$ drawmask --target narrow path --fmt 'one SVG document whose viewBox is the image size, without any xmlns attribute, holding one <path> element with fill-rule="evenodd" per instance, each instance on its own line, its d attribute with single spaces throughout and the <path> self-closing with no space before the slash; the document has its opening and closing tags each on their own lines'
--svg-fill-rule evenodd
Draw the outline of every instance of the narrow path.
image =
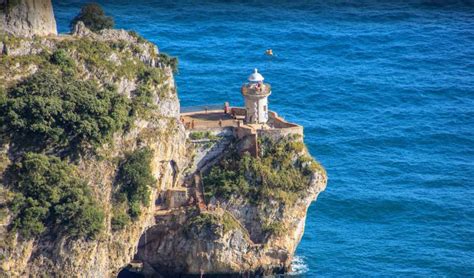
<svg viewBox="0 0 474 278">
<path fill-rule="evenodd" d="M 198 170 L 194 176 L 195 195 L 198 207 L 201 212 L 207 210 L 207 206 L 205 202 L 204 196 L 202 179 L 200 170 L 199 172 Z"/>
</svg>

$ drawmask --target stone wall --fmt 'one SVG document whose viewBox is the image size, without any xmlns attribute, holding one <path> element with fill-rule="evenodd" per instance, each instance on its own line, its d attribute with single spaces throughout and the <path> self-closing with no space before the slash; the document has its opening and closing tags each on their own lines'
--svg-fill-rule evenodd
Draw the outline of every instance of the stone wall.
<svg viewBox="0 0 474 278">
<path fill-rule="evenodd" d="M 168 209 L 172 209 L 181 207 L 187 203 L 188 199 L 187 189 L 185 188 L 173 188 L 166 191 L 166 205 Z"/>
</svg>

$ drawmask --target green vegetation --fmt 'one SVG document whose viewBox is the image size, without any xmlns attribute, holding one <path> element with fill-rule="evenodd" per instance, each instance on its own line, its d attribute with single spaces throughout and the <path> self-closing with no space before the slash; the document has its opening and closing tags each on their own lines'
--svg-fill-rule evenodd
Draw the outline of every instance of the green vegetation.
<svg viewBox="0 0 474 278">
<path fill-rule="evenodd" d="M 277 236 L 281 236 L 285 234 L 287 230 L 284 224 L 284 223 L 277 222 L 273 222 L 269 223 L 268 222 L 264 222 L 262 226 L 262 230 L 266 235 L 271 234 Z"/>
<path fill-rule="evenodd" d="M 10 205 L 10 209 L 16 216 L 12 224 L 12 228 L 26 238 L 33 238 L 42 234 L 49 227 L 52 232 L 63 232 L 70 236 L 75 237 L 95 238 L 103 228 L 104 213 L 95 201 L 87 185 L 77 177 L 75 168 L 56 157 L 32 153 L 26 153 L 19 163 L 11 165 L 7 171 L 12 184 L 12 189 L 17 193 Z"/>
<path fill-rule="evenodd" d="M 208 213 L 200 213 L 193 217 L 186 223 L 189 228 L 193 227 L 200 231 L 204 229 L 208 229 L 212 231 L 217 231 L 218 228 L 220 224 L 220 219 L 216 214 Z"/>
<path fill-rule="evenodd" d="M 142 148 L 144 149 L 139 149 L 132 153 L 126 156 L 125 160 L 120 166 L 117 178 L 117 184 L 120 189 L 120 193 L 117 197 L 117 202 L 120 203 L 125 200 L 128 202 L 128 214 L 133 218 L 137 218 L 141 212 L 141 205 L 149 206 L 150 188 L 156 181 L 152 174 L 151 166 L 152 152 L 149 148 Z"/>
<path fill-rule="evenodd" d="M 74 61 L 68 54 L 64 49 L 58 49 L 51 55 L 50 60 L 51 63 L 56 65 L 59 66 L 63 74 L 71 75 L 71 76 L 75 74 L 75 70 L 76 66 Z"/>
<path fill-rule="evenodd" d="M 195 140 L 206 139 L 213 140 L 217 140 L 219 137 L 213 134 L 209 131 L 197 131 L 195 132 L 191 132 L 189 135 L 190 139 Z"/>
<path fill-rule="evenodd" d="M 114 22 L 113 18 L 105 15 L 105 13 L 100 5 L 96 3 L 89 3 L 82 7 L 80 13 L 71 21 L 70 26 L 72 30 L 78 21 L 82 21 L 86 27 L 95 32 L 105 29 L 112 29 L 114 26 Z"/>
<path fill-rule="evenodd" d="M 79 150 L 83 150 L 91 146 L 98 146 L 108 141 L 114 132 L 123 129 L 128 122 L 129 109 L 125 98 L 119 95 L 111 88 L 99 89 L 96 83 L 92 81 L 81 81 L 70 75 L 62 75 L 46 69 L 37 73 L 21 82 L 15 87 L 8 90 L 8 99 L 3 99 L 0 105 L 0 111 L 1 119 L 4 124 L 2 132 L 9 135 L 15 142 L 33 146 L 40 149 L 55 149 L 75 153 Z M 70 63 L 61 53 L 53 57 L 62 64 Z"/>
<path fill-rule="evenodd" d="M 240 229 L 240 225 L 239 224 L 235 219 L 229 212 L 225 211 L 223 215 L 222 214 L 221 222 L 223 226 L 223 233 L 225 234 L 233 230 Z"/>
<path fill-rule="evenodd" d="M 132 37 L 136 38 L 138 43 L 144 43 L 148 41 L 141 36 L 141 35 L 134 31 L 128 31 L 128 32 Z"/>
<path fill-rule="evenodd" d="M 160 60 L 163 64 L 168 66 L 171 67 L 172 71 L 175 73 L 179 72 L 178 71 L 178 58 L 170 56 L 164 53 L 161 53 L 158 55 Z"/>
<path fill-rule="evenodd" d="M 121 230 L 127 226 L 130 223 L 131 219 L 129 215 L 126 212 L 122 211 L 116 211 L 118 212 L 114 212 L 114 214 L 111 220 L 111 226 L 113 231 L 116 231 Z"/>
<path fill-rule="evenodd" d="M 170 97 L 170 89 L 164 82 L 166 77 L 163 69 L 152 67 L 140 60 L 144 52 L 149 52 L 151 57 L 176 70 L 178 60 L 163 54 L 158 55 L 152 45 L 136 33 L 130 32 L 140 44 L 132 43 L 126 40 L 104 41 L 87 38 L 18 38 L 5 34 L 0 34 L 0 40 L 8 45 L 10 50 L 21 45 L 23 40 L 28 40 L 37 54 L 0 56 L 0 142 L 11 142 L 9 151 L 14 154 L 11 161 L 0 155 L 0 173 L 8 172 L 10 177 L 0 181 L 13 192 L 7 208 L 15 214 L 12 228 L 26 238 L 33 238 L 46 233 L 63 233 L 67 236 L 93 238 L 102 230 L 104 215 L 94 201 L 89 187 L 77 176 L 75 164 L 82 155 L 94 155 L 97 160 L 104 154 L 97 148 L 112 142 L 112 137 L 128 130 L 137 118 L 147 118 L 152 121 L 158 120 L 152 117 L 158 99 Z M 151 173 L 151 150 L 141 149 L 127 155 L 119 166 L 116 179 L 118 187 L 114 196 L 116 203 L 110 225 L 114 231 L 122 229 L 138 216 L 143 205 L 148 205 L 151 185 L 156 182 Z M 85 6 L 73 22 L 81 20 L 94 31 L 114 27 L 96 4 Z M 119 94 L 117 89 L 107 84 L 117 83 L 124 78 L 137 83 L 137 89 L 131 93 L 130 99 Z M 171 119 L 166 132 L 170 133 L 176 123 Z M 164 132 L 159 128 L 146 131 L 156 137 L 156 131 Z M 6 1 L 7 5 L 18 1 Z M 45 39 L 51 43 L 43 43 Z"/>
<path fill-rule="evenodd" d="M 195 214 L 187 221 L 185 229 L 188 235 L 201 233 L 203 231 L 210 232 L 215 235 L 221 234 L 225 234 L 233 230 L 240 229 L 242 228 L 237 221 L 231 216 L 229 212 L 226 211 L 221 215 L 214 213 L 201 213 L 195 212 Z M 245 230 L 245 236 L 248 237 L 248 234 Z"/>
<path fill-rule="evenodd" d="M 136 78 L 139 72 L 145 69 L 146 65 L 142 62 L 130 52 L 126 51 L 128 44 L 124 41 L 119 41 L 112 43 L 84 38 L 76 40 L 65 40 L 58 43 L 58 47 L 75 53 L 75 55 L 81 64 L 84 64 L 87 69 L 90 69 L 100 75 L 102 70 L 110 74 L 114 74 L 118 77 Z M 114 62 L 110 57 L 114 54 L 120 59 L 120 63 Z M 96 76 L 100 78 L 102 76 Z"/>
<path fill-rule="evenodd" d="M 264 138 L 259 140 L 259 145 L 261 149 L 261 155 L 257 158 L 252 157 L 248 153 L 240 154 L 236 151 L 231 152 L 228 156 L 224 158 L 217 164 L 211 168 L 210 172 L 205 175 L 203 180 L 207 198 L 214 196 L 219 198 L 230 199 L 233 195 L 246 197 L 252 202 L 265 202 L 271 199 L 275 199 L 284 203 L 291 205 L 304 193 L 309 184 L 312 174 L 317 171 L 322 170 L 318 163 L 313 160 L 308 156 L 303 156 L 299 153 L 303 150 L 304 145 L 298 142 L 293 138 L 284 138 L 277 142 L 272 141 L 270 138 Z"/>
</svg>

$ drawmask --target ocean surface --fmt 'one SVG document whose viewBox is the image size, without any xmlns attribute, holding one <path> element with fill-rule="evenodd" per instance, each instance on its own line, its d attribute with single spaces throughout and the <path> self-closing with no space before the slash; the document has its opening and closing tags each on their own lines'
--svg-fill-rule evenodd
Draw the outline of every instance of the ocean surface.
<svg viewBox="0 0 474 278">
<path fill-rule="evenodd" d="M 329 176 L 327 188 L 309 209 L 305 234 L 299 246 L 295 260 L 295 272 L 302 277 L 427 276 L 474 277 L 474 3 L 469 1 L 186 1 L 119 1 L 101 2 L 107 13 L 114 17 L 117 27 L 134 30 L 157 44 L 162 51 L 179 57 L 179 73 L 176 77 L 182 107 L 230 101 L 231 105 L 243 105 L 239 89 L 254 68 L 258 68 L 273 88 L 269 107 L 289 120 L 304 125 L 305 141 L 311 152 L 326 168 Z M 55 0 L 54 5 L 59 30 L 67 33 L 69 22 L 85 1 Z M 266 48 L 273 48 L 274 57 L 264 56 Z"/>
</svg>

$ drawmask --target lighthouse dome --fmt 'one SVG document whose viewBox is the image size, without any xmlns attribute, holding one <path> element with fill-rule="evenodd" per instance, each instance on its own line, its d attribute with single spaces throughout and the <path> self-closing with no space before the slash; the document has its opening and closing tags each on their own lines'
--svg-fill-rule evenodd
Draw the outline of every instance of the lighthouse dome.
<svg viewBox="0 0 474 278">
<path fill-rule="evenodd" d="M 258 74 L 258 70 L 255 68 L 253 73 L 248 77 L 248 81 L 253 82 L 261 82 L 265 79 L 264 78 L 259 72 Z"/>
</svg>

